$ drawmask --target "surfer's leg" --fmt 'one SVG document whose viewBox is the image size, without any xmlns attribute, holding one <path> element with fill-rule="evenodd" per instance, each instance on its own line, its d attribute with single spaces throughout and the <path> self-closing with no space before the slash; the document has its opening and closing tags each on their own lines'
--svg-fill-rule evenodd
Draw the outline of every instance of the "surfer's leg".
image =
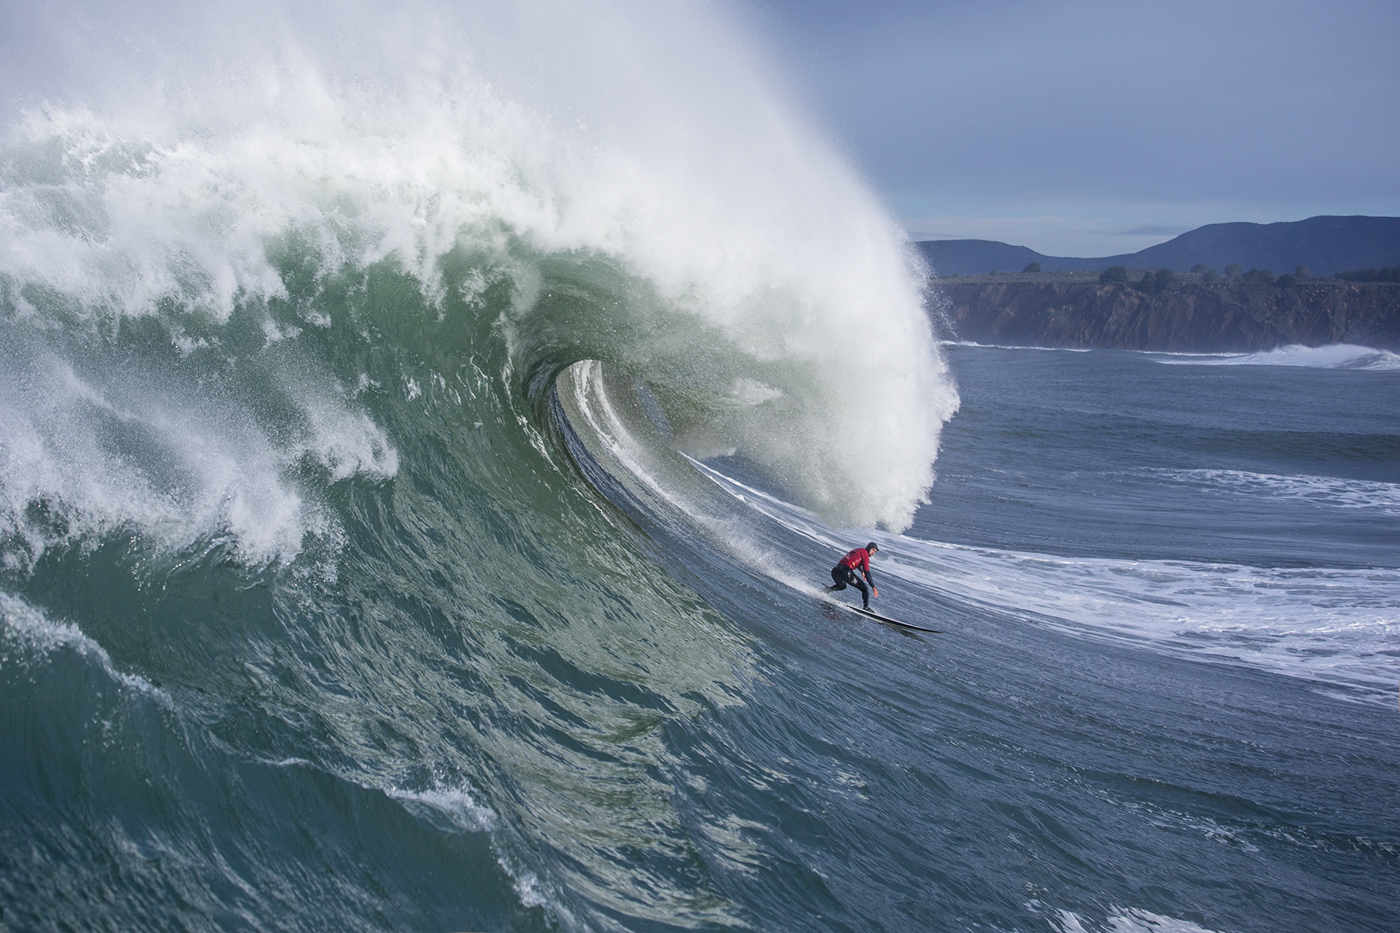
<svg viewBox="0 0 1400 933">
<path fill-rule="evenodd" d="M 863 579 L 857 574 L 852 573 L 851 584 L 858 588 L 861 593 L 863 601 L 863 608 L 869 611 L 869 599 L 870 597 L 869 590 Z"/>
<path fill-rule="evenodd" d="M 845 574 L 843 572 L 845 569 L 843 565 L 839 564 L 831 570 L 831 576 L 833 580 L 833 585 L 827 588 L 828 591 L 837 591 L 844 590 L 847 585 Z"/>
</svg>

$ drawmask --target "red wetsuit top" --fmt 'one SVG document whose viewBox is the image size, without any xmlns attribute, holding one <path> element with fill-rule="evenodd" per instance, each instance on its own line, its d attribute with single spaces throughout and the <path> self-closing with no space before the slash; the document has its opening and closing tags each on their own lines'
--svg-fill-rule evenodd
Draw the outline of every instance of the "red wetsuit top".
<svg viewBox="0 0 1400 933">
<path fill-rule="evenodd" d="M 843 565 L 854 570 L 859 569 L 873 585 L 873 581 L 870 575 L 869 552 L 864 548 L 858 548 L 851 551 L 839 561 L 839 565 Z"/>
</svg>

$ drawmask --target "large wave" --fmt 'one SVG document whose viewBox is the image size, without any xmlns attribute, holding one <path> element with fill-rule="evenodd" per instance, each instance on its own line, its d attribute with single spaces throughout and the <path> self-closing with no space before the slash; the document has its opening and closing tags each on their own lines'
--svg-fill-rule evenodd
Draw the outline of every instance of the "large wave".
<svg viewBox="0 0 1400 933">
<path fill-rule="evenodd" d="M 248 8 L 239 13 L 107 10 L 99 32 L 81 8 L 55 9 L 58 37 L 42 32 L 31 46 L 85 66 L 50 89 L 31 82 L 9 100 L 0 206 L 0 284 L 7 335 L 5 525 L 41 546 L 25 510 L 42 501 L 97 529 L 128 523 L 182 543 L 196 532 L 232 534 L 251 561 L 295 556 L 305 533 L 330 534 L 319 506 L 287 479 L 294 465 L 310 460 L 339 475 L 394 475 L 395 447 L 357 399 L 374 385 L 370 373 L 329 365 L 317 342 L 350 340 L 368 354 L 386 338 L 435 341 L 441 366 L 383 391 L 416 394 L 430 377 L 461 393 L 480 372 L 534 399 L 572 362 L 594 359 L 643 381 L 663 406 L 680 448 L 698 457 L 740 450 L 794 498 L 840 523 L 905 527 L 932 481 L 940 429 L 958 401 L 921 309 L 920 281 L 895 227 L 825 141 L 791 113 L 737 37 L 701 10 L 628 4 L 449 7 L 418 3 L 391 13 L 371 7 Z M 228 393 L 254 364 L 287 409 L 275 417 Z M 115 451 L 102 435 L 116 422 L 139 426 L 156 452 Z M 155 356 L 142 370 L 101 350 L 136 332 Z M 391 311 L 365 289 L 387 280 L 413 296 Z"/>
<path fill-rule="evenodd" d="M 837 522 L 904 528 L 931 484 L 940 430 L 959 402 L 921 306 L 920 277 L 899 231 L 827 142 L 794 114 L 744 43 L 705 7 L 559 3 L 251 5 L 226 8 L 60 4 L 16 12 L 7 35 L 0 197 L 0 569 L 4 704 L 26 715 L 8 749 L 37 734 L 55 754 L 26 754 L 37 783 L 15 778 L 14 793 L 76 775 L 99 796 L 30 806 L 10 831 L 56 854 L 10 876 L 33 890 L 106 890 L 104 906 L 74 905 L 73 925 L 113 912 L 158 926 L 177 914 L 283 916 L 305 925 L 384 923 L 414 928 L 615 927 L 614 917 L 735 926 L 745 913 L 707 881 L 694 825 L 674 800 L 666 723 L 742 702 L 756 662 L 745 634 L 718 615 L 616 505 L 629 483 L 690 537 L 762 554 L 710 507 L 729 507 L 688 458 L 735 451 L 788 496 Z M 139 851 L 174 859 L 104 889 L 100 866 Z M 159 692 L 159 710 L 124 693 L 127 676 Z M 423 878 L 447 864 L 456 881 L 423 894 Z M 151 776 L 140 795 L 124 793 L 133 772 Z"/>
</svg>

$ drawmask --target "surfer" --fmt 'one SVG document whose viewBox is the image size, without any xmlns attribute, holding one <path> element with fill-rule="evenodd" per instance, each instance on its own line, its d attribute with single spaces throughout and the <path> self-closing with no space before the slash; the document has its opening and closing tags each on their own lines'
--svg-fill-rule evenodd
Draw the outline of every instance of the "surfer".
<svg viewBox="0 0 1400 933">
<path fill-rule="evenodd" d="M 848 585 L 855 586 L 862 594 L 864 610 L 869 610 L 869 600 L 872 594 L 878 598 L 878 591 L 875 587 L 870 567 L 870 557 L 879 550 L 875 542 L 870 542 L 863 548 L 854 549 L 844 556 L 830 572 L 834 584 L 826 588 L 827 592 L 844 590 Z"/>
</svg>

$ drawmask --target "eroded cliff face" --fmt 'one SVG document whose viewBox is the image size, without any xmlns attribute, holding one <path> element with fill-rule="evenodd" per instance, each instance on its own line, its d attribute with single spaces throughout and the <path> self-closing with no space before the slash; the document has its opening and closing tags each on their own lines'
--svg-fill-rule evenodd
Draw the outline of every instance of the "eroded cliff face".
<svg viewBox="0 0 1400 933">
<path fill-rule="evenodd" d="M 937 279 L 930 293 L 931 311 L 942 336 L 983 343 L 1056 347 L 1215 352 L 1264 350 L 1288 344 L 1320 345 L 1351 342 L 1400 352 L 1400 285 L 1385 283 L 1349 283 L 1330 280 L 1306 281 L 1290 287 L 1234 281 L 1211 284 L 1180 281 L 1150 296 L 1132 285 L 1099 284 L 1096 279 L 1056 281 L 1053 276 L 1009 275 Z"/>
</svg>

